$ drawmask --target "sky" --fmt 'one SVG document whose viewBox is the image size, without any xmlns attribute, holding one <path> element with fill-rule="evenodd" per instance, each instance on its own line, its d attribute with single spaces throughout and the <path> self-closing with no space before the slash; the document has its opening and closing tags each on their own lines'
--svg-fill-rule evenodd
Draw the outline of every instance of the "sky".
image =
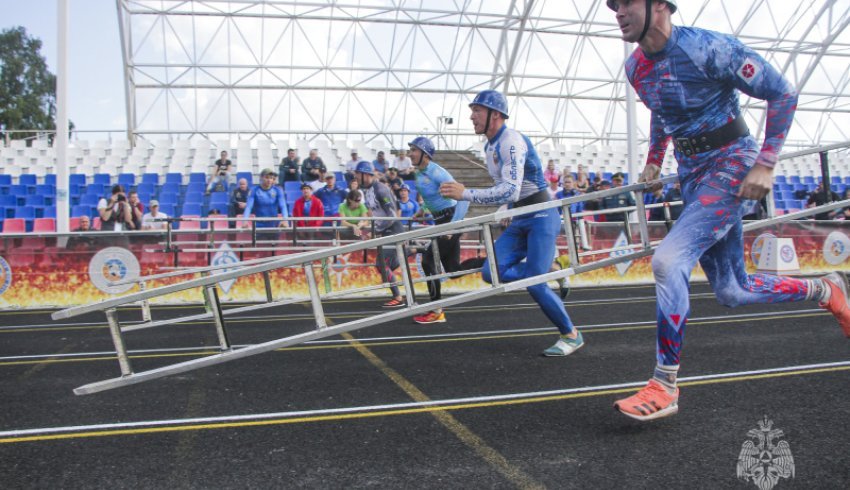
<svg viewBox="0 0 850 490">
<path fill-rule="evenodd" d="M 69 71 L 68 87 L 69 91 L 69 116 L 77 128 L 89 130 L 114 130 L 113 137 L 119 137 L 126 130 L 125 103 L 120 44 L 115 0 L 70 0 L 70 24 L 68 53 Z M 55 74 L 58 61 L 57 46 L 57 0 L 0 0 L 0 30 L 23 25 L 30 36 L 41 39 L 43 44 L 41 53 L 46 59 L 50 70 Z M 86 139 L 106 139 L 103 132 Z"/>
</svg>

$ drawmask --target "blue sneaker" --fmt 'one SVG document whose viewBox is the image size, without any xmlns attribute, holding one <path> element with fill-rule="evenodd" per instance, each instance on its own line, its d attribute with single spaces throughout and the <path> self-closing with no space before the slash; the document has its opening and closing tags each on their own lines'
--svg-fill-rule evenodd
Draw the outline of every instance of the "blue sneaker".
<svg viewBox="0 0 850 490">
<path fill-rule="evenodd" d="M 543 351 L 543 356 L 551 357 L 562 356 L 568 356 L 585 345 L 581 332 L 578 332 L 577 338 L 573 339 L 563 336 L 561 336 L 557 342 L 552 346 Z"/>
</svg>

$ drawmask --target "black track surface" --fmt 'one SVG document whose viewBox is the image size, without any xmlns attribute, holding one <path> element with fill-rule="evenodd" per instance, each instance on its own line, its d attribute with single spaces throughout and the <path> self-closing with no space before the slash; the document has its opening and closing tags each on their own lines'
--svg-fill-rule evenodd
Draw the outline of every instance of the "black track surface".
<svg viewBox="0 0 850 490">
<path fill-rule="evenodd" d="M 850 361 L 850 345 L 830 315 L 816 311 L 813 303 L 753 306 L 730 310 L 717 305 L 707 286 L 694 286 L 681 377 L 759 371 L 751 375 L 682 387 L 679 415 L 647 423 L 633 421 L 612 410 L 612 402 L 634 388 L 601 388 L 647 380 L 654 364 L 654 289 L 650 287 L 576 289 L 567 300 L 569 314 L 584 332 L 587 346 L 568 358 L 543 358 L 539 353 L 556 340 L 555 329 L 547 330 L 548 322 L 526 293 L 512 294 L 447 310 L 449 323 L 424 326 L 406 320 L 353 332 L 368 352 L 336 336 L 331 343 L 315 343 L 94 395 L 74 396 L 72 388 L 120 374 L 102 315 L 52 322 L 48 312 L 0 312 L 0 455 L 0 480 L 4 488 L 96 488 L 471 487 L 502 488 L 543 486 L 553 488 L 754 488 L 736 477 L 736 463 L 748 431 L 767 415 L 790 446 L 795 462 L 795 478 L 781 480 L 776 488 L 850 488 L 850 371 L 846 366 L 828 370 L 794 369 L 782 376 L 764 377 L 760 370 Z M 137 371 L 192 358 L 204 350 L 162 352 L 161 348 L 207 349 L 217 343 L 210 323 L 194 323 L 130 333 L 126 337 Z M 228 321 L 232 343 L 253 343 L 302 331 L 312 324 L 309 305 L 296 305 Z M 512 404 L 472 401 L 450 403 L 447 410 L 405 412 L 399 406 L 370 411 L 358 407 L 412 403 L 416 399 L 445 400 L 567 389 L 598 386 L 584 396 L 520 397 Z M 335 324 L 377 311 L 378 298 L 328 302 L 325 311 Z M 152 425 L 112 430 L 78 426 L 172 420 L 163 432 L 146 432 Z M 265 425 L 223 426 L 236 415 L 273 414 L 257 419 Z M 199 311 L 190 307 L 159 307 L 153 312 L 156 319 Z M 66 432 L 47 431 L 22 442 L 14 430 L 77 427 Z M 281 412 L 324 410 L 355 407 L 348 417 L 326 412 L 294 417 Z M 119 312 L 124 323 L 139 321 L 138 309 Z M 219 421 L 200 424 L 182 419 L 225 417 Z"/>
</svg>

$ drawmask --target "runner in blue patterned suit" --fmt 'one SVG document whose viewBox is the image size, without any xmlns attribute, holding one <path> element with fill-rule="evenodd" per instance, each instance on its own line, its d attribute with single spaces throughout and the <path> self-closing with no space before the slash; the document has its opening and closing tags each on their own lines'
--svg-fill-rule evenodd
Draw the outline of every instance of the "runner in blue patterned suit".
<svg viewBox="0 0 850 490">
<path fill-rule="evenodd" d="M 487 205 L 507 204 L 513 208 L 550 201 L 540 160 L 530 140 L 519 132 L 507 127 L 508 107 L 504 95 L 494 90 L 486 90 L 479 93 L 470 105 L 475 133 L 487 136 L 485 149 L 488 171 L 495 182 L 495 186 L 485 189 L 467 189 L 458 182 L 443 183 L 440 190 L 442 195 L 449 198 Z M 543 274 L 549 272 L 556 252 L 556 238 L 561 228 L 561 219 L 557 208 L 515 217 L 502 235 L 496 240 L 495 251 L 499 280 L 509 282 Z M 542 353 L 547 356 L 567 356 L 584 345 L 582 335 L 573 325 L 560 298 L 545 284 L 538 284 L 527 289 L 549 319 L 558 329 L 561 335 L 557 342 Z M 483 280 L 491 282 L 489 266 L 485 264 L 482 270 Z"/>
</svg>

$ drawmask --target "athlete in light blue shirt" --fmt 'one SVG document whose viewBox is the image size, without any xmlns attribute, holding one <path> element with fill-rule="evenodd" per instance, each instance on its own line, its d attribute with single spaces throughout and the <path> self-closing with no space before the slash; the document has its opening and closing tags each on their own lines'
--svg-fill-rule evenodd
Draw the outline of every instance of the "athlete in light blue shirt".
<svg viewBox="0 0 850 490">
<path fill-rule="evenodd" d="M 479 93 L 470 105 L 472 111 L 471 118 L 476 134 L 484 134 L 488 140 L 485 146 L 486 162 L 495 185 L 485 189 L 466 189 L 462 184 L 454 182 L 442 184 L 440 191 L 446 197 L 471 201 L 480 204 L 507 204 L 513 208 L 550 201 L 541 162 L 530 140 L 519 132 L 507 127 L 508 105 L 504 95 L 494 90 L 486 90 Z M 557 207 L 516 217 L 494 244 L 499 277 L 502 282 L 510 282 L 544 274 L 550 271 L 556 251 L 556 239 L 562 223 Z M 557 342 L 542 353 L 547 356 L 567 356 L 584 345 L 583 337 L 573 325 L 560 298 L 544 283 L 526 288 L 561 334 Z M 489 266 L 485 265 L 482 270 L 484 281 L 492 282 Z"/>
</svg>

